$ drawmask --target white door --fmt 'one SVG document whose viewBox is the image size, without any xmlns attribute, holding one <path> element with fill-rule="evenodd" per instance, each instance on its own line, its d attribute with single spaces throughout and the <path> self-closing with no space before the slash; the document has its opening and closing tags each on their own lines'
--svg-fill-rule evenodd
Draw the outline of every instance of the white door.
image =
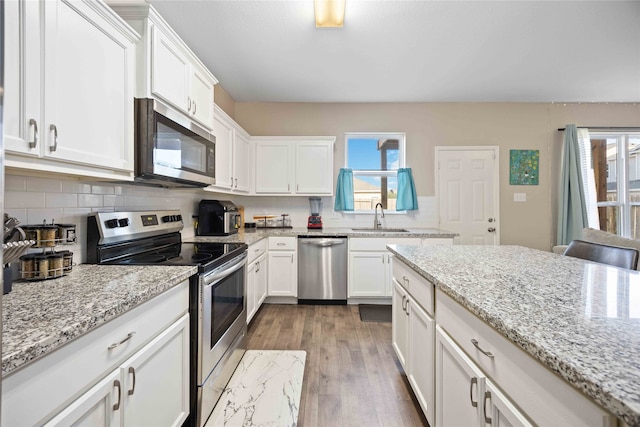
<svg viewBox="0 0 640 427">
<path fill-rule="evenodd" d="M 393 284 L 394 291 L 392 298 L 392 344 L 396 354 L 405 372 L 408 370 L 407 364 L 409 341 L 409 320 L 407 314 L 406 307 L 408 299 L 407 294 L 403 287 L 394 279 Z"/>
<path fill-rule="evenodd" d="M 247 321 L 247 325 L 251 320 L 256 311 L 256 277 L 258 265 L 257 260 L 247 266 L 246 273 L 246 301 Z"/>
<path fill-rule="evenodd" d="M 270 252 L 268 256 L 268 263 L 269 267 L 267 272 L 268 278 L 268 296 L 276 296 L 297 297 L 297 259 L 295 251 L 282 251 L 280 252 Z"/>
<path fill-rule="evenodd" d="M 236 128 L 235 133 L 233 160 L 234 181 L 233 186 L 234 191 L 249 192 L 250 187 L 249 168 L 250 146 L 250 137 L 240 129 Z"/>
<path fill-rule="evenodd" d="M 481 425 L 482 407 L 483 400 L 480 394 L 484 389 L 485 378 L 481 371 L 475 366 L 446 333 L 436 326 L 436 366 L 435 370 L 436 384 L 436 407 L 435 412 L 436 420 L 435 427 L 468 427 Z"/>
<path fill-rule="evenodd" d="M 213 113 L 214 99 L 214 86 L 213 82 L 209 81 L 205 75 L 201 73 L 196 69 L 192 67 L 191 80 L 191 87 L 190 94 L 192 103 L 190 111 L 193 117 L 201 123 L 208 129 L 211 130 L 213 126 L 214 112 Z"/>
<path fill-rule="evenodd" d="M 45 156 L 74 162 L 99 166 L 109 169 L 133 171 L 133 71 L 135 49 L 133 43 L 117 30 L 110 28 L 105 19 L 87 3 L 77 2 L 48 2 L 44 3 L 45 16 L 44 59 L 44 95 L 45 127 L 40 129 L 41 140 L 46 141 Z"/>
<path fill-rule="evenodd" d="M 214 121 L 213 132 L 216 138 L 215 144 L 215 187 L 223 188 L 228 191 L 233 188 L 232 163 L 233 143 L 233 127 L 225 118 L 222 114 L 215 114 Z"/>
<path fill-rule="evenodd" d="M 119 370 L 115 370 L 62 411 L 51 420 L 43 426 L 45 427 L 74 426 L 80 427 L 84 426 L 89 427 L 118 427 L 122 425 L 122 411 L 123 389 Z"/>
<path fill-rule="evenodd" d="M 411 297 L 406 304 L 406 308 L 409 313 L 409 324 L 408 379 L 428 421 L 429 425 L 435 425 L 435 413 L 434 409 L 435 399 L 434 357 L 435 353 L 434 347 L 435 343 L 435 320 L 429 316 Z"/>
<path fill-rule="evenodd" d="M 499 232 L 499 198 L 498 147 L 436 147 L 436 191 L 439 210 L 440 228 L 460 234 L 455 239 L 455 244 L 480 245 L 496 245 L 500 243 Z"/>
<path fill-rule="evenodd" d="M 387 251 L 357 252 L 352 251 L 349 255 L 349 270 L 350 274 L 349 285 L 349 297 L 353 298 L 364 297 L 386 297 L 386 282 L 389 276 L 388 270 Z"/>
<path fill-rule="evenodd" d="M 483 416 L 486 425 L 490 425 L 494 427 L 529 427 L 532 425 L 525 417 L 488 379 L 485 383 L 485 392 L 483 396 Z"/>
<path fill-rule="evenodd" d="M 188 416 L 190 407 L 189 384 L 189 315 L 185 314 L 121 366 L 121 375 L 124 379 L 123 385 L 124 423 L 130 426 L 180 426 Z"/>
<path fill-rule="evenodd" d="M 291 145 L 286 142 L 257 142 L 256 147 L 255 186 L 256 193 L 274 193 L 287 194 L 292 193 L 290 172 L 293 168 L 292 164 L 294 159 L 290 155 Z"/>
</svg>

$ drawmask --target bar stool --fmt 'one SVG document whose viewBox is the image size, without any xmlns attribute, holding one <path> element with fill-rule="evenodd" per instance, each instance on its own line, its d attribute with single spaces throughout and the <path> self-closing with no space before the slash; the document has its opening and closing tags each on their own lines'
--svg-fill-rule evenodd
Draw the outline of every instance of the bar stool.
<svg viewBox="0 0 640 427">
<path fill-rule="evenodd" d="M 606 245 L 579 240 L 574 240 L 568 246 L 563 255 L 615 266 L 623 268 L 636 270 L 639 256 L 638 250 L 631 248 Z"/>
</svg>

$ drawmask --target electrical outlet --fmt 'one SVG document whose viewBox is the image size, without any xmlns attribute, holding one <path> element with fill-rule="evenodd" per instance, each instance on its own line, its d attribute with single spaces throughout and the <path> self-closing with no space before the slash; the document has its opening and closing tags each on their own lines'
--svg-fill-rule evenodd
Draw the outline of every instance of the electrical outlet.
<svg viewBox="0 0 640 427">
<path fill-rule="evenodd" d="M 514 202 L 526 202 L 526 193 L 514 193 L 514 199 L 513 197 Z"/>
</svg>

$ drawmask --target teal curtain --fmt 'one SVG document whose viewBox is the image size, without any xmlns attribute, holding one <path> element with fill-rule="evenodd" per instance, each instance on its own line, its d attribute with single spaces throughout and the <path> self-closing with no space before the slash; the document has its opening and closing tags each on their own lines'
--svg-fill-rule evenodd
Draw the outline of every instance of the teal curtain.
<svg viewBox="0 0 640 427">
<path fill-rule="evenodd" d="M 334 211 L 354 211 L 354 198 L 353 175 L 352 169 L 345 168 L 341 168 L 338 176 L 336 190 Z"/>
<path fill-rule="evenodd" d="M 588 226 L 587 206 L 586 202 L 584 189 L 585 185 L 583 181 L 581 170 L 580 149 L 578 140 L 577 129 L 575 125 L 566 125 L 564 133 L 564 141 L 560 182 L 559 194 L 557 234 L 557 245 L 567 245 L 573 240 L 582 238 L 582 229 Z"/>
<path fill-rule="evenodd" d="M 398 190 L 396 206 L 396 211 L 417 210 L 418 208 L 417 196 L 411 168 L 399 168 L 397 173 L 398 185 Z"/>
</svg>

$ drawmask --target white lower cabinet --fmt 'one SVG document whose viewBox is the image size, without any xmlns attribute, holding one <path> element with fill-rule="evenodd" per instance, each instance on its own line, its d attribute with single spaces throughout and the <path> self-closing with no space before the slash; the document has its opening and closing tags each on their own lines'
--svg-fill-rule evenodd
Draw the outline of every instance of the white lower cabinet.
<svg viewBox="0 0 640 427">
<path fill-rule="evenodd" d="M 185 281 L 37 360 L 3 378 L 1 426 L 41 425 L 52 426 L 181 426 L 189 413 L 189 282 Z"/>
<path fill-rule="evenodd" d="M 349 298 L 374 297 L 391 297 L 393 287 L 391 278 L 392 272 L 391 264 L 393 257 L 386 249 L 386 244 L 418 245 L 422 243 L 420 238 L 349 238 L 349 267 L 348 294 Z"/>
<path fill-rule="evenodd" d="M 181 425 L 189 413 L 189 316 L 185 315 L 96 385 L 46 424 L 47 427 L 72 425 L 101 426 Z"/>
<path fill-rule="evenodd" d="M 397 280 L 394 272 L 392 306 L 392 344 L 417 399 L 430 425 L 434 423 L 434 344 L 435 320 L 412 298 L 410 294 Z M 433 286 L 424 282 L 424 286 L 430 286 L 433 293 Z M 423 285 L 417 283 L 413 286 Z"/>
<path fill-rule="evenodd" d="M 259 309 L 267 295 L 267 269 L 268 271 L 267 255 L 264 253 L 248 265 L 247 270 L 247 324 L 250 322 Z"/>
<path fill-rule="evenodd" d="M 62 426 L 112 427 L 117 427 L 122 426 L 122 413 L 119 401 L 122 393 L 122 384 L 120 371 L 116 370 L 107 375 L 104 379 L 79 398 L 49 422 L 44 425 L 45 427 Z"/>
<path fill-rule="evenodd" d="M 297 279 L 297 237 L 268 237 L 268 297 L 297 297 L 297 290 L 298 286 Z"/>
<path fill-rule="evenodd" d="M 436 427 L 457 426 L 518 426 L 523 427 L 532 425 L 522 413 L 518 411 L 511 401 L 499 391 L 496 387 L 484 374 L 464 353 L 439 325 L 436 329 Z"/>
</svg>

